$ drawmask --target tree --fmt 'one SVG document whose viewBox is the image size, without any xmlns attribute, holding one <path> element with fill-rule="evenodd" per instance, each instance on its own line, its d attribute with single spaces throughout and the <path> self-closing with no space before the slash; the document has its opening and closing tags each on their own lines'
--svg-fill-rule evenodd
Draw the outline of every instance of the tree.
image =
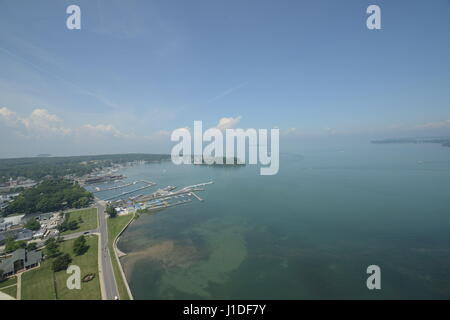
<svg viewBox="0 0 450 320">
<path fill-rule="evenodd" d="M 59 249 L 59 245 L 55 238 L 50 238 L 45 242 L 46 246 L 45 251 L 46 249 L 46 255 L 50 258 L 58 256 L 60 253 Z"/>
<path fill-rule="evenodd" d="M 35 219 L 29 219 L 24 226 L 25 228 L 30 230 L 35 231 L 39 230 L 41 227 L 40 222 Z"/>
<path fill-rule="evenodd" d="M 58 225 L 58 229 L 60 232 L 64 232 L 68 230 L 75 230 L 79 228 L 78 222 L 75 220 L 70 220 L 72 221 L 65 220 L 59 227 Z"/>
<path fill-rule="evenodd" d="M 37 244 L 35 242 L 32 242 L 28 243 L 26 249 L 29 251 L 38 249 L 37 248 Z"/>
<path fill-rule="evenodd" d="M 22 240 L 20 241 L 16 241 L 12 238 L 8 238 L 6 241 L 4 250 L 6 253 L 10 253 L 15 251 L 20 248 L 26 248 L 26 242 Z"/>
<path fill-rule="evenodd" d="M 67 269 L 69 265 L 72 260 L 69 255 L 70 254 L 65 253 L 65 254 L 60 255 L 53 261 L 52 266 L 53 271 L 56 272 L 60 271 L 65 270 Z"/>
<path fill-rule="evenodd" d="M 68 222 L 68 229 L 71 230 L 75 230 L 79 228 L 78 222 L 75 220 L 71 220 L 73 221 Z"/>
<path fill-rule="evenodd" d="M 13 200 L 5 210 L 5 213 L 10 214 L 16 212 L 28 214 L 35 212 L 45 212 L 61 210 L 68 207 L 78 207 L 90 203 L 93 199 L 93 194 L 87 191 L 78 184 L 68 180 L 62 179 L 47 179 L 38 185 L 24 191 L 17 197 Z"/>
<path fill-rule="evenodd" d="M 87 251 L 89 247 L 86 242 L 84 235 L 79 236 L 74 242 L 73 247 L 73 252 L 78 256 L 83 254 Z"/>
<path fill-rule="evenodd" d="M 117 216 L 117 212 L 113 206 L 112 205 L 108 205 L 106 209 L 106 211 L 111 218 L 115 218 Z"/>
</svg>

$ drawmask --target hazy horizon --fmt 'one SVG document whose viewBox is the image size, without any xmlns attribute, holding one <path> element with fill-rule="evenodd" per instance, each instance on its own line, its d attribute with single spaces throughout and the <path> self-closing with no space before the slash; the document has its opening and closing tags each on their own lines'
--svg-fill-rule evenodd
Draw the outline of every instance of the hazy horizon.
<svg viewBox="0 0 450 320">
<path fill-rule="evenodd" d="M 81 30 L 68 30 L 66 8 L 72 1 L 4 1 L 0 16 L 0 158 L 30 156 L 38 154 L 67 155 L 125 153 L 170 153 L 170 133 L 177 128 L 192 127 L 195 119 L 203 121 L 204 127 L 235 128 L 280 128 L 281 140 L 294 145 L 303 141 L 326 140 L 337 136 L 348 140 L 450 135 L 450 77 L 450 45 L 447 39 L 450 22 L 447 18 L 450 1 L 440 0 L 432 2 L 376 1 L 382 10 L 382 30 L 368 30 L 365 23 L 368 1 L 245 1 L 195 1 L 191 2 L 131 1 L 124 3 L 99 1 L 77 1 L 82 13 Z"/>
</svg>

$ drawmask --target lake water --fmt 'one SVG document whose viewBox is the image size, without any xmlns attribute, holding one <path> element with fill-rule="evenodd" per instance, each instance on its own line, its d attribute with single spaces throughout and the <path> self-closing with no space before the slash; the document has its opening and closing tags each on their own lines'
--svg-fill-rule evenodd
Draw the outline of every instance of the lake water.
<svg viewBox="0 0 450 320">
<path fill-rule="evenodd" d="M 206 201 L 195 201 L 151 215 L 143 215 L 123 234 L 118 247 L 127 254 L 122 262 L 135 299 L 386 299 L 450 298 L 450 149 L 434 144 L 400 145 L 375 145 L 367 143 L 353 143 L 328 146 L 314 145 L 299 147 L 299 152 L 282 153 L 279 174 L 274 176 L 260 176 L 256 166 L 237 167 L 175 166 L 170 163 L 140 165 L 122 170 L 129 180 L 147 179 L 159 183 L 147 192 L 169 185 L 181 187 L 211 180 L 215 183 L 205 187 L 205 191 L 197 193 Z M 366 286 L 366 267 L 374 264 L 381 267 L 381 290 L 368 290 Z"/>
</svg>

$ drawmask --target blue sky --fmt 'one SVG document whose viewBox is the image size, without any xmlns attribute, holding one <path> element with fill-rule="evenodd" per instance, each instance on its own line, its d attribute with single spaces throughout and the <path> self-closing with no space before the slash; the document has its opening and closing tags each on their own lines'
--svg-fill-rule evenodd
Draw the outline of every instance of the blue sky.
<svg viewBox="0 0 450 320">
<path fill-rule="evenodd" d="M 67 1 L 38 1 L 0 0 L 0 157 L 22 156 L 48 152 L 56 155 L 125 152 L 166 152 L 170 150 L 169 133 L 175 128 L 192 126 L 194 120 L 202 120 L 207 128 L 217 126 L 219 122 L 244 128 L 280 128 L 284 139 L 305 139 L 330 135 L 379 137 L 449 135 L 450 131 L 450 0 L 419 1 L 341 0 L 275 1 L 269 0 L 115 1 L 111 0 Z M 380 5 L 382 12 L 382 30 L 371 31 L 366 28 L 366 8 L 371 4 Z M 81 7 L 82 30 L 67 30 L 66 25 L 66 7 L 75 3 Z"/>
</svg>

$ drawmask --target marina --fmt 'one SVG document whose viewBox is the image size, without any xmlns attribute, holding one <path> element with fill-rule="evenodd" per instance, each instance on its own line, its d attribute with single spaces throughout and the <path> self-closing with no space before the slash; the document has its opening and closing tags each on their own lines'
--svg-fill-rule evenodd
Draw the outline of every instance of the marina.
<svg viewBox="0 0 450 320">
<path fill-rule="evenodd" d="M 202 203 L 205 200 L 196 193 L 206 190 L 203 187 L 213 184 L 213 181 L 204 182 L 183 187 L 177 190 L 176 186 L 169 185 L 154 192 L 143 194 L 134 194 L 138 192 L 146 190 L 158 184 L 146 179 L 136 180 L 123 184 L 111 186 L 110 182 L 114 183 L 118 181 L 111 181 L 110 175 L 106 175 L 107 179 L 103 176 L 94 177 L 100 181 L 98 184 L 91 184 L 89 187 L 93 193 L 98 194 L 97 197 L 100 198 L 116 208 L 117 214 L 126 214 L 134 212 L 138 210 L 148 210 L 146 211 L 158 210 L 190 203 L 195 199 Z M 143 182 L 143 186 L 129 190 L 125 189 L 138 184 Z M 111 193 L 102 195 L 101 194 L 109 191 L 117 191 L 112 194 Z M 120 192 L 123 188 L 124 191 Z"/>
<path fill-rule="evenodd" d="M 122 196 L 134 193 L 139 191 L 144 190 L 153 186 L 155 185 L 153 183 L 152 185 L 148 185 L 126 192 L 122 192 L 121 194 L 117 195 L 104 199 L 104 200 L 108 201 Z"/>
<path fill-rule="evenodd" d="M 140 182 L 146 183 L 148 185 L 145 187 L 148 187 L 156 185 L 156 183 L 150 181 L 142 180 L 138 180 L 140 181 L 136 181 L 123 185 L 116 186 L 102 189 L 98 187 L 95 187 L 95 190 L 91 192 L 96 193 L 101 192 L 114 190 L 128 187 L 129 186 L 134 185 Z M 137 191 L 144 189 L 145 188 L 140 188 L 138 189 L 134 190 Z M 128 193 L 131 193 L 135 191 L 132 191 Z"/>
<path fill-rule="evenodd" d="M 189 203 L 195 198 L 201 202 L 205 201 L 194 192 L 204 191 L 204 189 L 198 187 L 212 184 L 214 182 L 210 181 L 210 182 L 198 184 L 191 186 L 184 187 L 177 191 L 172 191 L 177 188 L 173 186 L 168 186 L 148 195 L 141 195 L 111 202 L 118 212 L 126 212 L 138 210 L 156 210 Z M 118 197 L 116 195 L 113 199 Z"/>
</svg>

